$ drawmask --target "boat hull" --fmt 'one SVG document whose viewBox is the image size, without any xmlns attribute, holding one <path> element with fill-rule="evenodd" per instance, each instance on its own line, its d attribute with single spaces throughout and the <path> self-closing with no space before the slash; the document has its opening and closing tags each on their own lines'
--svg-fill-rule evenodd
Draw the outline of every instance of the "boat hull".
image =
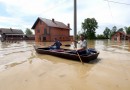
<svg viewBox="0 0 130 90">
<path fill-rule="evenodd" d="M 70 53 L 70 51 L 73 51 L 68 49 L 54 50 L 48 50 L 48 48 L 37 48 L 35 47 L 36 52 L 40 54 L 46 54 L 55 56 L 63 58 L 72 60 L 76 60 L 79 61 L 80 60 L 78 55 Z M 99 54 L 99 52 L 94 53 L 89 55 L 80 55 L 80 59 L 81 58 L 83 62 L 89 62 L 89 61 L 97 59 L 97 58 Z M 65 51 L 66 51 L 66 52 L 65 53 Z"/>
</svg>

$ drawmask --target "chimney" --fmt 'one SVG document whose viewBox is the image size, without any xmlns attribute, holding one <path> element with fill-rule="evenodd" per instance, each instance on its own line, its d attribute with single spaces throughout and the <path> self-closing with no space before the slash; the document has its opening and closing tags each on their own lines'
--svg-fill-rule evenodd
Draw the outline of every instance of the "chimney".
<svg viewBox="0 0 130 90">
<path fill-rule="evenodd" d="M 52 20 L 53 23 L 55 21 L 53 17 Z"/>
<path fill-rule="evenodd" d="M 69 23 L 67 24 L 68 28 L 70 28 L 70 24 Z"/>
<path fill-rule="evenodd" d="M 12 31 L 12 28 L 9 29 Z"/>
</svg>

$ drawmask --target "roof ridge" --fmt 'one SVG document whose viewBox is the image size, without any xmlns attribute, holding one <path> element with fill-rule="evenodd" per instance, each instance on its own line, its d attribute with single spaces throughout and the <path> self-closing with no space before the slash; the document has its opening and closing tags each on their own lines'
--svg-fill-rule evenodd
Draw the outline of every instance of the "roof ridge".
<svg viewBox="0 0 130 90">
<path fill-rule="evenodd" d="M 52 17 L 52 19 L 48 19 L 40 17 L 37 18 L 39 19 L 37 19 L 32 27 L 32 29 L 34 29 L 39 20 L 43 21 L 47 26 L 59 28 L 69 29 L 71 28 L 69 28 L 67 27 L 69 26 L 64 23 L 60 21 L 56 21 L 54 18 L 54 22 Z"/>
<path fill-rule="evenodd" d="M 40 17 L 39 18 L 52 21 L 53 17 L 52 19 L 48 19 Z M 59 21 L 55 21 L 57 20 L 53 21 L 56 22 L 62 23 L 65 24 L 63 22 Z"/>
</svg>

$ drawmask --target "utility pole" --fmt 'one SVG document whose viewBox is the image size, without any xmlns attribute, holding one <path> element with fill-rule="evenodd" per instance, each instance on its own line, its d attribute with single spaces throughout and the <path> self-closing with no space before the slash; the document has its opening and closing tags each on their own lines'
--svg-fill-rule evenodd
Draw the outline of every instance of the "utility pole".
<svg viewBox="0 0 130 90">
<path fill-rule="evenodd" d="M 77 2 L 78 1 L 74 0 L 74 40 L 76 40 L 77 30 Z M 77 49 L 77 43 L 75 41 L 75 46 Z"/>
</svg>

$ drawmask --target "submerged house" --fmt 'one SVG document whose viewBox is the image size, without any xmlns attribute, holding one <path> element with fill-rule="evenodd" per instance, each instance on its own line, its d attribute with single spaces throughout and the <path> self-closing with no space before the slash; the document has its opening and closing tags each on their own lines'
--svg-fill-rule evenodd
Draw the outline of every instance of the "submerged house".
<svg viewBox="0 0 130 90">
<path fill-rule="evenodd" d="M 16 29 L 8 28 L 10 29 L 6 28 L 0 28 L 1 41 L 4 42 L 2 41 L 9 40 L 19 40 L 23 39 L 24 34 L 22 30 L 18 29 Z"/>
<path fill-rule="evenodd" d="M 54 38 L 56 38 L 61 41 L 69 41 L 70 39 L 70 27 L 69 23 L 68 25 L 65 25 L 64 23 L 57 21 L 56 21 L 53 19 L 51 20 L 39 17 L 38 17 L 33 26 L 32 25 L 32 29 L 36 30 L 35 31 L 35 41 L 37 42 L 50 41 L 54 41 Z"/>
<path fill-rule="evenodd" d="M 130 35 L 124 34 L 126 33 L 122 31 L 118 31 L 110 38 L 113 40 L 119 41 L 124 40 L 130 40 Z"/>
</svg>

